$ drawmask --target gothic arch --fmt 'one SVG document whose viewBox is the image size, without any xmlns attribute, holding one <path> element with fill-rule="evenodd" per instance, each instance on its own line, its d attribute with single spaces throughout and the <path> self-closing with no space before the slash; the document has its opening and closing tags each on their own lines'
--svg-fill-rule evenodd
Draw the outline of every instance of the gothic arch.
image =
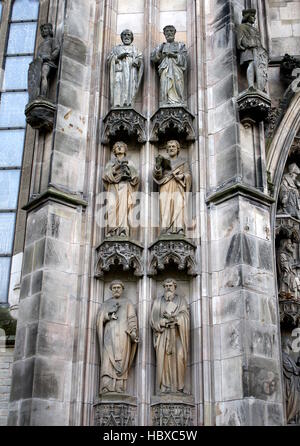
<svg viewBox="0 0 300 446">
<path fill-rule="evenodd" d="M 286 248 L 282 249 L 281 243 L 285 243 L 288 239 L 299 246 L 299 221 L 289 217 L 280 215 L 285 213 L 279 205 L 279 197 L 280 189 L 284 176 L 286 167 L 289 159 L 293 162 L 299 160 L 291 158 L 293 146 L 299 137 L 300 125 L 300 92 L 294 96 L 294 97 L 277 130 L 271 143 L 267 156 L 267 170 L 270 176 L 273 190 L 273 195 L 275 200 L 272 209 L 271 218 L 275 272 L 276 281 L 275 286 L 277 298 L 280 324 L 279 331 L 281 334 L 282 349 L 281 362 L 283 372 L 282 377 L 285 389 L 286 381 L 285 372 L 291 364 L 296 366 L 297 359 L 289 348 L 287 342 L 291 337 L 292 329 L 300 325 L 299 300 L 297 297 L 297 291 L 289 293 L 290 289 L 283 292 L 283 282 L 281 269 L 282 255 L 285 256 L 285 264 L 290 265 L 292 270 L 296 262 L 287 260 L 297 257 L 298 262 L 300 250 L 296 248 L 297 253 L 294 255 Z M 286 424 L 294 423 L 299 424 L 299 393 L 295 398 L 289 397 L 289 401 L 286 407 Z M 299 276 L 299 270 L 295 270 L 297 275 Z M 293 393 L 292 387 L 289 392 Z M 295 411 L 298 406 L 298 413 Z M 295 389 L 295 395 L 298 393 Z"/>
<path fill-rule="evenodd" d="M 275 134 L 268 151 L 267 158 L 267 171 L 270 175 L 271 180 L 274 186 L 274 197 L 276 201 L 276 207 L 274 204 L 274 209 L 273 216 L 276 212 L 279 189 L 282 177 L 289 154 L 291 148 L 300 128 L 300 92 L 296 94 L 282 120 Z"/>
</svg>

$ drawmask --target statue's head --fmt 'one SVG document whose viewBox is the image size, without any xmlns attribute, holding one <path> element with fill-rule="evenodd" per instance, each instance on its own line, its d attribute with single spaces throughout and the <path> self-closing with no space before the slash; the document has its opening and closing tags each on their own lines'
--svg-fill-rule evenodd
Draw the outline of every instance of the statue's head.
<svg viewBox="0 0 300 446">
<path fill-rule="evenodd" d="M 115 143 L 112 150 L 114 154 L 116 157 L 121 156 L 126 156 L 128 149 L 127 144 L 121 141 Z"/>
<path fill-rule="evenodd" d="M 170 43 L 174 42 L 176 33 L 176 28 L 172 25 L 168 25 L 164 27 L 163 32 L 168 43 Z"/>
<path fill-rule="evenodd" d="M 300 170 L 297 164 L 295 163 L 293 163 L 288 166 L 289 175 L 290 174 L 296 177 L 300 174 Z"/>
<path fill-rule="evenodd" d="M 166 279 L 163 283 L 163 285 L 165 292 L 165 296 L 173 296 L 175 293 L 177 287 L 177 283 L 176 280 L 169 278 L 170 279 Z"/>
<path fill-rule="evenodd" d="M 256 9 L 244 9 L 242 13 L 243 16 L 242 23 L 247 23 L 254 24 L 256 20 Z"/>
<path fill-rule="evenodd" d="M 118 280 L 115 280 L 111 282 L 110 287 L 111 292 L 112 290 L 112 295 L 114 298 L 118 298 L 122 295 L 125 288 L 124 284 L 122 281 Z"/>
<path fill-rule="evenodd" d="M 132 31 L 128 29 L 126 29 L 122 31 L 121 35 L 121 39 L 124 45 L 131 45 L 134 39 L 134 36 Z"/>
<path fill-rule="evenodd" d="M 292 238 L 282 238 L 280 241 L 280 250 L 283 251 L 288 252 L 292 254 L 293 254 L 294 250 L 293 249 L 293 243 L 291 239 Z"/>
<path fill-rule="evenodd" d="M 49 36 L 52 37 L 54 36 L 53 29 L 53 27 L 51 23 L 45 23 L 47 24 L 42 24 L 40 27 L 41 34 L 43 38 L 45 38 Z"/>
<path fill-rule="evenodd" d="M 171 140 L 167 142 L 167 146 L 166 147 L 168 155 L 172 158 L 176 157 L 179 155 L 181 147 L 180 148 L 180 143 L 176 140 Z"/>
</svg>

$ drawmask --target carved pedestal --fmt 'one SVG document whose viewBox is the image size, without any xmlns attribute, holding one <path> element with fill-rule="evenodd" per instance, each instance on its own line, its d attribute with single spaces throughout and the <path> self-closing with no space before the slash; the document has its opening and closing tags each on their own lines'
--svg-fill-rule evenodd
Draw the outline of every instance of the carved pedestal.
<svg viewBox="0 0 300 446">
<path fill-rule="evenodd" d="M 193 426 L 196 424 L 195 415 L 195 406 L 193 397 L 188 395 L 167 394 L 156 397 L 153 397 L 151 401 L 151 410 L 152 426 Z"/>
<path fill-rule="evenodd" d="M 249 118 L 257 122 L 264 121 L 267 117 L 269 113 L 271 106 L 271 101 L 269 97 L 264 93 L 258 90 L 253 89 L 249 89 L 239 95 L 237 99 L 238 109 L 239 107 L 240 120 L 242 121 Z"/>
<path fill-rule="evenodd" d="M 94 425 L 102 427 L 109 426 L 137 426 L 137 409 L 136 398 L 132 397 L 128 395 L 116 394 L 111 393 L 101 397 L 94 405 Z"/>
<path fill-rule="evenodd" d="M 104 273 L 109 271 L 112 265 L 120 265 L 125 272 L 133 268 L 134 275 L 139 277 L 143 275 L 143 266 L 142 261 L 143 251 L 143 247 L 136 243 L 124 237 L 113 237 L 107 239 L 99 245 L 96 251 L 96 261 L 95 276 L 99 278 L 103 277 Z"/>
<path fill-rule="evenodd" d="M 51 101 L 42 98 L 38 98 L 27 105 L 25 109 L 26 121 L 32 128 L 44 131 L 52 131 L 54 123 L 54 119 L 56 111 L 56 106 Z"/>
<path fill-rule="evenodd" d="M 178 137 L 184 137 L 188 141 L 195 141 L 196 137 L 195 131 L 193 125 L 194 116 L 185 108 L 181 106 L 175 107 L 160 107 L 158 111 L 153 115 L 151 119 L 152 123 L 152 127 L 150 139 L 151 142 L 158 142 L 160 139 L 165 137 L 167 132 L 171 130 L 174 134 L 174 140 Z"/>
<path fill-rule="evenodd" d="M 197 275 L 195 253 L 196 247 L 191 241 L 184 238 L 169 236 L 161 237 L 149 247 L 150 255 L 149 275 L 156 275 L 159 271 L 163 271 L 168 264 L 172 262 L 176 265 L 179 271 L 187 270 L 187 275 Z"/>
<path fill-rule="evenodd" d="M 139 143 L 144 143 L 146 140 L 145 117 L 132 108 L 116 108 L 111 110 L 106 116 L 103 121 L 104 126 L 102 136 L 102 142 L 107 145 L 113 139 L 122 139 L 124 135 L 128 137 L 132 136 L 136 136 Z"/>
</svg>

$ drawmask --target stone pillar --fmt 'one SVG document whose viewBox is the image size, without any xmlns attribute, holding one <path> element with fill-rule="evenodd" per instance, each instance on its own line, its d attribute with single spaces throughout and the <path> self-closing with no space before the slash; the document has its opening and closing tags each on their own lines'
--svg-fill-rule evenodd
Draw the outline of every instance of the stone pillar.
<svg viewBox="0 0 300 446">
<path fill-rule="evenodd" d="M 89 53 L 92 49 L 94 1 L 72 0 L 72 2 L 51 2 L 49 10 L 54 17 L 53 9 L 56 4 L 56 26 L 62 41 L 62 49 L 59 69 L 57 115 L 54 131 L 44 139 L 41 135 L 37 139 L 32 177 L 32 195 L 27 206 L 27 224 L 22 276 L 15 356 L 13 367 L 9 425 L 68 425 L 77 423 L 72 414 L 72 401 L 77 388 L 73 382 L 80 383 L 80 371 L 77 366 L 83 360 L 78 353 L 78 339 L 80 316 L 85 317 L 84 298 L 81 298 L 82 264 L 80 260 L 84 257 L 85 245 L 81 240 L 85 230 L 85 211 L 86 207 L 85 174 L 89 98 L 90 94 L 90 68 L 88 64 Z"/>
<path fill-rule="evenodd" d="M 240 123 L 235 98 L 239 95 L 235 27 L 241 21 L 241 11 L 247 6 L 243 0 L 206 2 L 210 7 L 207 24 L 208 44 L 207 76 L 209 93 L 208 136 L 210 152 L 210 191 L 207 199 L 210 223 L 210 254 L 212 310 L 212 348 L 206 352 L 207 359 L 213 357 L 212 368 L 216 425 L 279 425 L 283 423 L 283 404 L 279 349 L 279 321 L 275 295 L 275 270 L 270 219 L 270 208 L 272 200 L 267 193 L 264 172 L 264 156 L 263 125 L 250 122 Z"/>
</svg>

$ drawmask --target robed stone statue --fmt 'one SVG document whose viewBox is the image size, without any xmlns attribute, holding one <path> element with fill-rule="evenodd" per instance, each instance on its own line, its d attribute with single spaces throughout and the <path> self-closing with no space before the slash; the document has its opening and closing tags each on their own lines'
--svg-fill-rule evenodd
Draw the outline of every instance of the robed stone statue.
<svg viewBox="0 0 300 446">
<path fill-rule="evenodd" d="M 117 45 L 113 47 L 109 56 L 108 57 L 110 72 L 110 93 L 111 105 L 113 108 L 124 107 L 132 107 L 139 89 L 143 75 L 144 67 L 143 55 L 136 47 L 132 45 L 134 38 L 132 31 L 128 30 L 124 30 L 121 34 L 121 39 L 123 44 Z"/>
<path fill-rule="evenodd" d="M 281 298 L 286 299 L 300 300 L 300 281 L 297 274 L 297 270 L 295 266 L 294 252 L 293 243 L 291 238 L 282 238 L 280 241 L 280 245 L 277 254 L 277 262 L 279 282 L 279 294 Z"/>
<path fill-rule="evenodd" d="M 160 225 L 162 232 L 170 235 L 174 234 L 185 235 L 188 193 L 191 189 L 191 174 L 187 163 L 183 158 L 179 157 L 180 151 L 180 146 L 179 142 L 174 140 L 167 143 L 167 148 L 168 158 L 165 158 L 160 155 L 156 158 L 156 162 L 153 173 L 154 181 L 158 184 L 160 189 L 159 193 L 160 209 Z"/>
<path fill-rule="evenodd" d="M 288 169 L 288 173 L 284 174 L 281 185 L 279 195 L 279 201 L 283 212 L 299 220 L 300 220 L 300 198 L 299 194 L 300 182 L 298 179 L 300 172 L 300 168 L 294 163 L 289 165 Z"/>
<path fill-rule="evenodd" d="M 30 102 L 38 98 L 47 98 L 50 78 L 57 69 L 57 63 L 60 52 L 60 42 L 54 37 L 52 23 L 42 24 L 40 28 L 43 40 L 39 46 L 38 46 L 36 59 L 30 64 L 28 74 L 28 84 L 29 102 Z"/>
<path fill-rule="evenodd" d="M 247 73 L 248 87 L 253 90 L 257 84 L 258 89 L 264 92 L 266 91 L 266 86 L 268 78 L 268 66 L 269 58 L 267 50 L 263 47 L 259 30 L 254 25 L 256 21 L 256 9 L 245 9 L 242 14 L 243 14 L 242 24 L 237 28 L 237 46 L 240 51 L 240 62 L 241 66 L 245 65 L 247 69 Z"/>
<path fill-rule="evenodd" d="M 114 144 L 113 149 L 114 158 L 106 165 L 103 177 L 103 181 L 107 191 L 108 206 L 107 209 L 107 236 L 121 236 L 128 237 L 132 226 L 132 213 L 135 202 L 134 197 L 134 193 L 137 191 L 139 183 L 139 176 L 137 171 L 132 162 L 126 158 L 128 147 L 124 142 L 118 142 Z"/>
<path fill-rule="evenodd" d="M 190 324 L 190 315 L 188 305 L 185 298 L 180 296 L 176 292 L 177 284 L 175 280 L 171 279 L 167 279 L 164 283 L 164 294 L 156 298 L 153 304 L 151 316 L 151 326 L 153 330 L 153 339 L 156 356 L 156 370 L 157 388 L 160 393 L 184 393 L 185 385 L 185 378 L 189 346 Z"/>
<path fill-rule="evenodd" d="M 100 395 L 110 392 L 125 393 L 126 389 L 128 377 L 128 373 L 134 359 L 138 342 L 138 331 L 137 316 L 133 305 L 129 299 L 123 297 L 124 285 L 121 281 L 116 280 L 111 283 L 110 288 L 112 292 L 112 297 L 101 305 L 97 320 L 97 329 L 100 351 Z"/>
<path fill-rule="evenodd" d="M 290 355 L 292 348 L 291 344 L 289 340 L 285 339 L 283 343 L 282 362 L 283 366 L 284 386 L 284 390 L 286 402 L 286 406 L 287 424 L 296 424 L 300 423 L 300 358 L 298 358 L 297 364 L 295 361 Z"/>
<path fill-rule="evenodd" d="M 186 101 L 185 82 L 185 73 L 187 69 L 187 50 L 185 44 L 180 42 L 175 42 L 175 38 L 176 30 L 174 26 L 170 25 L 165 27 L 163 31 L 166 38 L 167 42 L 160 45 L 152 52 L 151 57 L 152 62 L 158 65 L 158 71 L 160 79 L 160 106 L 185 105 Z"/>
</svg>

